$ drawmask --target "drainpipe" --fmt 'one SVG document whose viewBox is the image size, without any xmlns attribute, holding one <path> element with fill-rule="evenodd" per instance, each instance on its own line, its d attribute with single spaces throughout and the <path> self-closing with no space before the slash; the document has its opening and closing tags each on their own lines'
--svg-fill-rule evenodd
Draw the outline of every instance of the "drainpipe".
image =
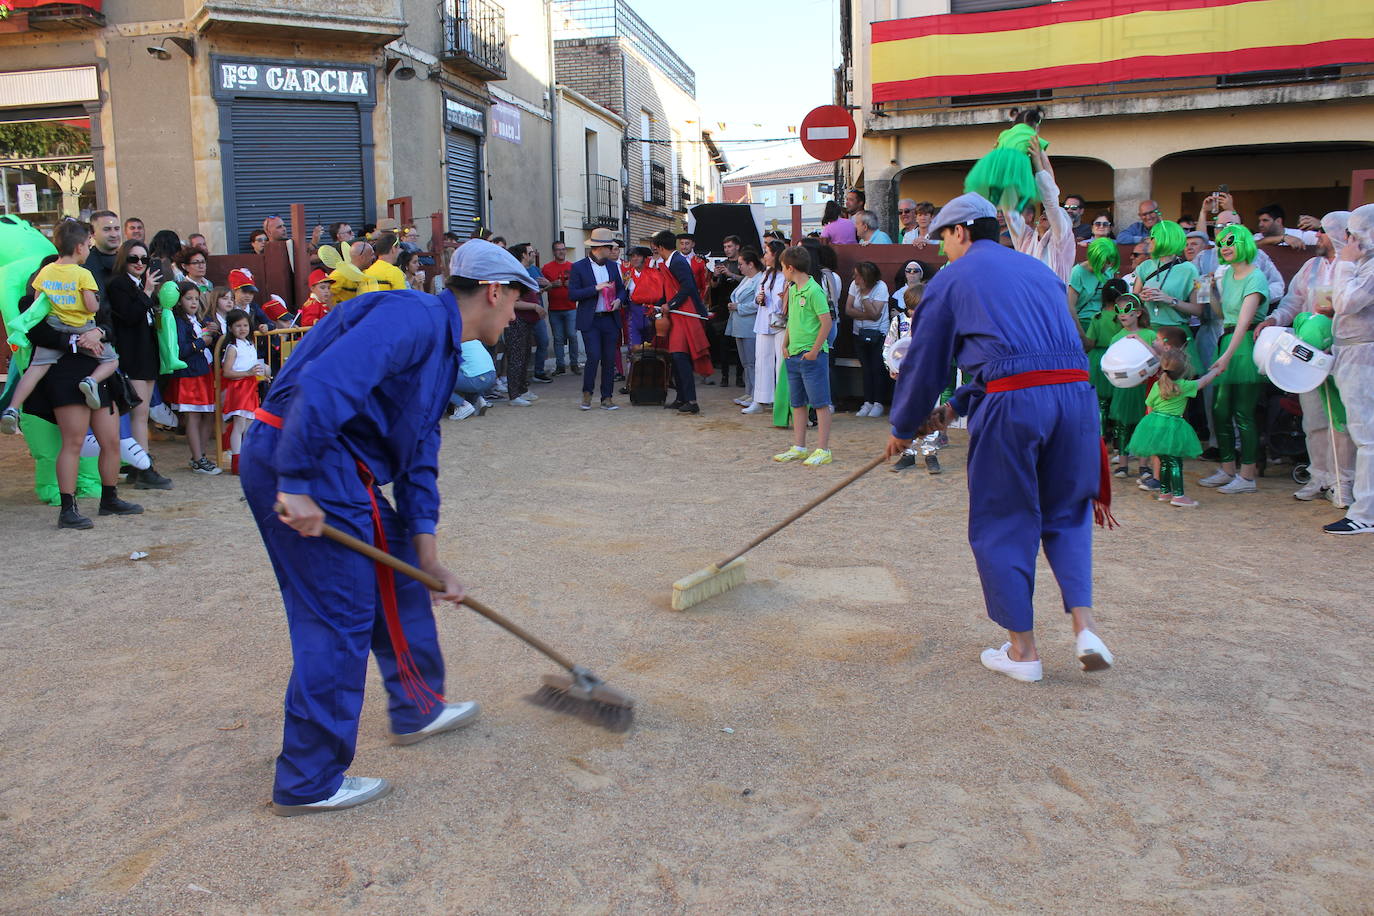
<svg viewBox="0 0 1374 916">
<path fill-rule="evenodd" d="M 548 91 L 551 116 L 552 194 L 552 232 L 549 239 L 557 239 L 561 237 L 560 149 L 559 137 L 560 129 L 560 120 L 555 63 L 555 50 L 552 21 L 552 0 L 545 0 L 544 7 L 545 11 L 547 42 L 547 60 L 549 76 Z"/>
</svg>

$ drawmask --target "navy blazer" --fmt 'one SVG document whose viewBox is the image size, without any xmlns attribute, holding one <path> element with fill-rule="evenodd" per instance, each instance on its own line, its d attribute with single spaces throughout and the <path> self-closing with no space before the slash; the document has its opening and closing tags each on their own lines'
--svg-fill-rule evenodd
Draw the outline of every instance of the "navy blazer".
<svg viewBox="0 0 1374 916">
<path fill-rule="evenodd" d="M 669 308 L 683 310 L 684 303 L 690 299 L 697 313 L 704 316 L 706 312 L 689 260 L 679 252 L 673 252 L 668 261 L 668 270 L 679 285 L 679 291 L 668 304 Z"/>
<path fill-rule="evenodd" d="M 577 306 L 576 330 L 583 332 L 591 332 L 600 292 L 596 288 L 597 283 L 590 258 L 585 257 L 573 263 L 568 278 L 568 295 Z M 617 264 L 608 261 L 605 265 L 610 279 L 615 288 L 614 297 L 624 304 L 629 304 L 629 297 Z"/>
</svg>

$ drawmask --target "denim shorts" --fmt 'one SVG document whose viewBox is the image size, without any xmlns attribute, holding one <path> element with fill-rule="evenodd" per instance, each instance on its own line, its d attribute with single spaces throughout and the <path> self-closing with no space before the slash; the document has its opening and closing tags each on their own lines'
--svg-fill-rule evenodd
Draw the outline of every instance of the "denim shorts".
<svg viewBox="0 0 1374 916">
<path fill-rule="evenodd" d="M 802 354 L 788 356 L 785 360 L 789 389 L 790 406 L 795 409 L 806 407 L 821 408 L 830 406 L 831 402 L 829 375 L 829 353 L 822 351 L 814 361 L 804 359 Z"/>
</svg>

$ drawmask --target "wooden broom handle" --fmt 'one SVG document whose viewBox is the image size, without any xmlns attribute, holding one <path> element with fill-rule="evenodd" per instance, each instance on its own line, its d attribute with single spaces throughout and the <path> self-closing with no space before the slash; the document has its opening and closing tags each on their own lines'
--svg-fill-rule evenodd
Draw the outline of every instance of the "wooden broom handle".
<svg viewBox="0 0 1374 916">
<path fill-rule="evenodd" d="M 855 472 L 760 535 L 732 555 L 715 564 L 717 569 L 723 568 L 797 520 L 807 513 L 838 493 L 887 460 L 886 454 L 880 454 Z"/>
<path fill-rule="evenodd" d="M 325 537 L 366 556 L 376 562 L 387 566 L 423 584 L 431 590 L 443 592 L 445 585 L 441 580 L 369 543 L 356 538 L 326 523 L 322 528 L 322 533 Z M 461 601 L 474 611 L 511 633 L 567 670 L 572 671 L 574 667 L 572 662 L 542 641 L 471 596 L 467 596 Z M 286 508 L 279 504 L 275 508 L 279 514 Z"/>
</svg>

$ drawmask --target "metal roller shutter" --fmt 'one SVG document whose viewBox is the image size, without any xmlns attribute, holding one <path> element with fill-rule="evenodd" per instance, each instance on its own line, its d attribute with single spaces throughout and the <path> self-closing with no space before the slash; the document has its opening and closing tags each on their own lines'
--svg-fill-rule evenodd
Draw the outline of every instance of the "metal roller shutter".
<svg viewBox="0 0 1374 916">
<path fill-rule="evenodd" d="M 476 136 L 465 132 L 449 130 L 446 137 L 446 167 L 448 218 L 449 229 L 465 239 L 475 235 L 482 214 L 481 197 L 480 141 Z"/>
<path fill-rule="evenodd" d="M 360 110 L 356 104 L 315 101 L 235 99 L 233 109 L 235 212 L 238 248 L 247 250 L 247 235 L 270 215 L 279 215 L 290 224 L 289 205 L 303 202 L 308 226 L 346 220 L 360 232 L 365 218 Z"/>
</svg>

